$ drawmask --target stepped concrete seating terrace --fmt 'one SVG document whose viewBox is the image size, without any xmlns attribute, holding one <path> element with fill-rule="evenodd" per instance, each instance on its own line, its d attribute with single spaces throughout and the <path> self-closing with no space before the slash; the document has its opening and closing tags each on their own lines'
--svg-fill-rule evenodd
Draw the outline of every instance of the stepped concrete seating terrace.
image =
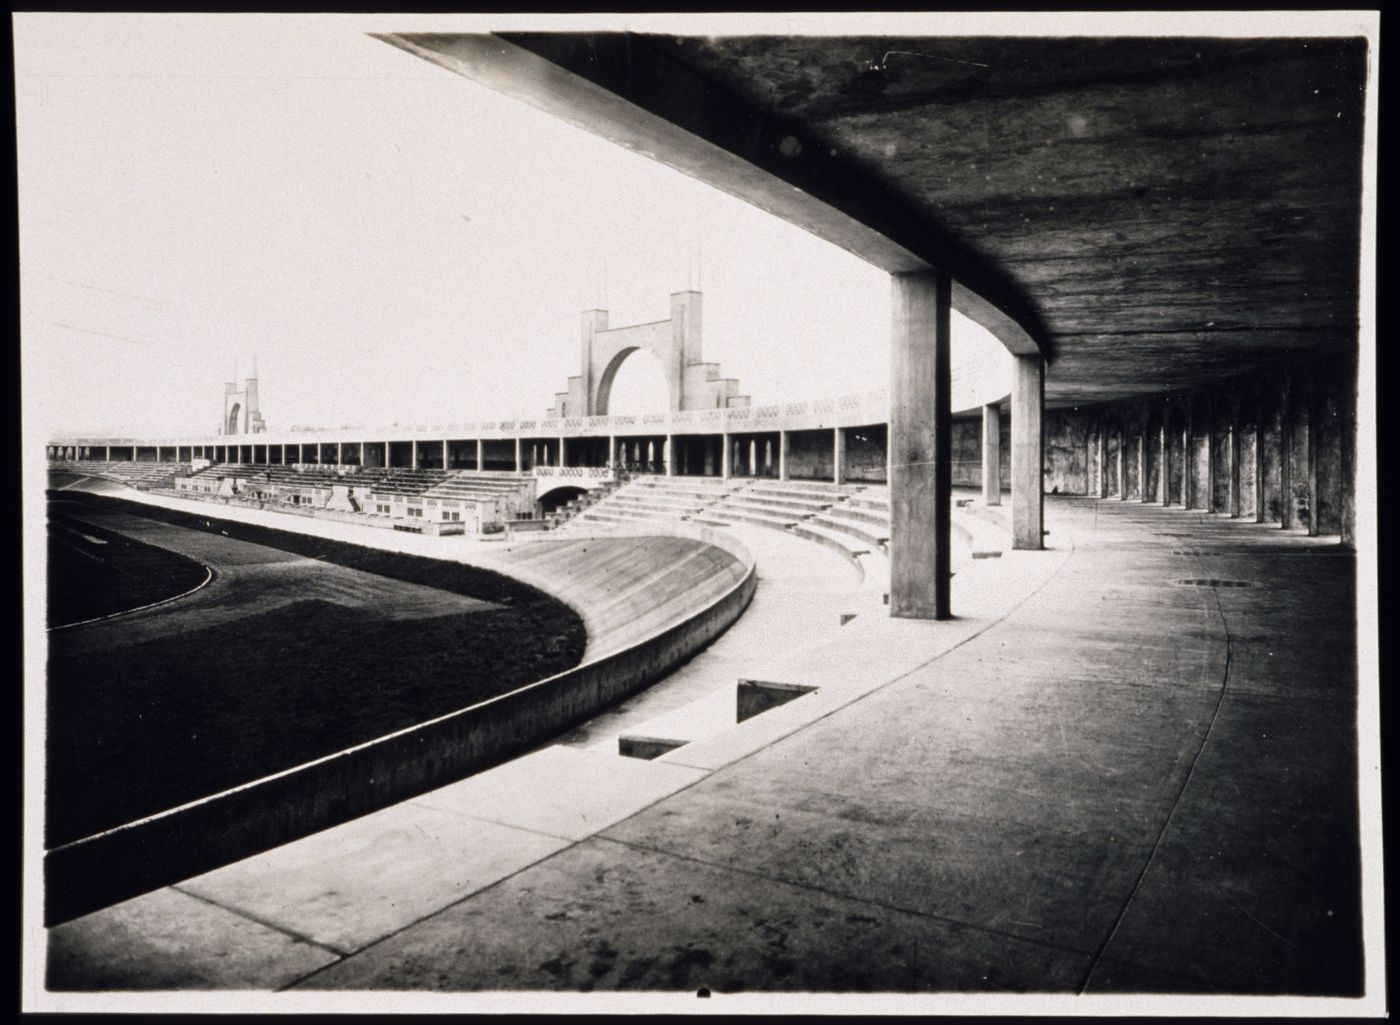
<svg viewBox="0 0 1400 1025">
<path fill-rule="evenodd" d="M 80 461 L 50 461 L 49 469 L 110 479 L 134 488 L 144 489 L 163 485 L 176 475 L 187 472 L 191 465 L 187 462 L 78 460 Z"/>
<path fill-rule="evenodd" d="M 724 528 L 740 525 L 778 531 L 830 548 L 847 561 L 870 587 L 883 587 L 888 578 L 888 560 L 884 545 L 876 541 L 888 537 L 887 498 L 868 499 L 869 505 L 862 510 L 865 520 L 829 515 L 820 521 L 815 518 L 865 492 L 865 486 L 745 478 L 649 477 L 632 481 L 575 517 L 559 529 L 575 535 L 601 530 L 644 532 L 648 524 L 688 521 L 698 525 Z"/>
<path fill-rule="evenodd" d="M 259 476 L 265 472 L 266 467 L 260 465 L 236 463 L 221 463 L 211 465 L 193 473 L 189 476 L 203 476 L 239 480 L 249 480 Z"/>
<path fill-rule="evenodd" d="M 804 481 L 754 480 L 722 502 L 707 510 L 704 516 L 706 522 L 735 522 L 785 531 L 835 550 L 857 565 L 861 556 L 882 556 L 884 547 L 876 540 L 880 535 L 843 519 L 831 510 L 841 507 L 851 496 L 862 493 L 863 485 L 841 485 Z"/>
<path fill-rule="evenodd" d="M 739 484 L 716 479 L 654 476 L 643 476 L 631 480 L 577 515 L 568 524 L 584 530 L 591 524 L 626 524 L 662 520 L 688 520 L 729 494 Z"/>
<path fill-rule="evenodd" d="M 451 476 L 424 492 L 424 497 L 455 499 L 486 499 L 516 495 L 528 486 L 529 477 L 516 475 L 504 476 L 478 473 L 473 471 L 454 471 Z"/>
<path fill-rule="evenodd" d="M 422 469 L 391 469 L 386 477 L 372 485 L 371 495 L 399 495 L 407 497 L 418 497 L 447 479 L 447 471 Z"/>
</svg>

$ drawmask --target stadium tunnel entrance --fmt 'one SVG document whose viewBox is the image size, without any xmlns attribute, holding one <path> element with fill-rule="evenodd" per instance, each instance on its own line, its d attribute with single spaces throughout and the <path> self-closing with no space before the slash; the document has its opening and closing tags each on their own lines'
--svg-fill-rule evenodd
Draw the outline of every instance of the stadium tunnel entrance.
<svg viewBox="0 0 1400 1025">
<path fill-rule="evenodd" d="M 581 486 L 569 484 L 562 484 L 539 495 L 536 504 L 536 514 L 542 517 L 554 512 L 585 495 L 589 489 Z"/>
</svg>

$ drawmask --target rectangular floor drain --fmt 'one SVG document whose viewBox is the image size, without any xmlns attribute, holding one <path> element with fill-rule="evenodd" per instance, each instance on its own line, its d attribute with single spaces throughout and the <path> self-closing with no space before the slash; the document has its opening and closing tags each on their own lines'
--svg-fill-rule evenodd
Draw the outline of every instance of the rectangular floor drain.
<svg viewBox="0 0 1400 1025">
<path fill-rule="evenodd" d="M 813 686 L 747 679 L 739 679 L 737 689 L 736 722 L 741 722 L 819 689 Z"/>
</svg>

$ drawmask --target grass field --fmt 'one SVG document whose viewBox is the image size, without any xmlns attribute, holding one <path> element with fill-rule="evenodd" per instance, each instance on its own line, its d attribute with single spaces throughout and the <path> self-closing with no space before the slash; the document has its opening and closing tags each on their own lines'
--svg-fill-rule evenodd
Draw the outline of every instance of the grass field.
<svg viewBox="0 0 1400 1025">
<path fill-rule="evenodd" d="M 342 749 L 570 668 L 582 658 L 586 632 L 576 612 L 534 588 L 486 570 L 84 494 L 76 500 L 96 518 L 118 512 L 235 540 L 241 552 L 263 551 L 259 569 L 274 565 L 281 594 L 277 603 L 213 621 L 190 612 L 220 598 L 214 586 L 155 610 L 49 635 L 47 845 L 52 847 Z M 424 587 L 477 600 L 465 611 L 439 614 L 445 603 L 417 603 L 423 614 L 394 607 L 394 593 L 424 594 Z M 327 599 L 347 589 L 326 590 L 327 562 L 341 576 L 361 582 L 354 592 L 388 595 L 378 603 Z M 241 566 L 206 556 L 216 573 L 235 578 Z M 309 598 L 286 597 L 304 579 Z M 82 572 L 66 564 L 54 573 Z M 128 643 L 139 627 L 141 641 Z"/>
</svg>

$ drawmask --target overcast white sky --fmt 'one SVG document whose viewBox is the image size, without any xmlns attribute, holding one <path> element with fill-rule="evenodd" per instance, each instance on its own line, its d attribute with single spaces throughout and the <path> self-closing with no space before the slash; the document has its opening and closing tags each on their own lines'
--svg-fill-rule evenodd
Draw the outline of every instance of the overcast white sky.
<svg viewBox="0 0 1400 1025">
<path fill-rule="evenodd" d="M 670 293 L 688 287 L 692 238 L 703 250 L 705 352 L 759 404 L 887 387 L 888 277 L 862 261 L 727 195 L 374 39 L 365 30 L 397 27 L 393 18 L 127 15 L 17 15 L 15 32 L 25 388 L 42 397 L 42 420 L 49 429 L 189 433 L 213 431 L 222 410 L 222 384 L 258 358 L 263 411 L 270 428 L 460 421 L 540 414 L 578 367 L 579 313 L 597 303 L 603 264 L 613 325 L 666 318 Z M 980 329 L 959 319 L 954 344 L 966 341 Z M 633 390 L 620 378 L 618 400 Z"/>
</svg>

